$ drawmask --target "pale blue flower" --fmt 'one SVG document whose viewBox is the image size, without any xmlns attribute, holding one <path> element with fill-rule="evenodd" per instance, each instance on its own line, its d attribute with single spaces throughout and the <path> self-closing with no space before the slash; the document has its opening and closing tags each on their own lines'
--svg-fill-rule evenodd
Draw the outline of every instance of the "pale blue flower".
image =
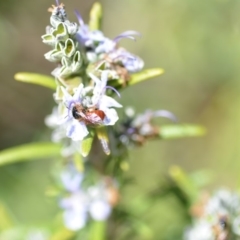
<svg viewBox="0 0 240 240">
<path fill-rule="evenodd" d="M 89 133 L 87 125 L 92 126 L 101 126 L 114 125 L 118 119 L 118 115 L 116 111 L 113 107 L 122 107 L 117 101 L 110 97 L 105 95 L 106 88 L 110 88 L 115 91 L 116 90 L 108 86 L 106 86 L 107 82 L 107 71 L 102 72 L 101 80 L 96 77 L 92 74 L 89 75 L 95 83 L 95 87 L 88 87 L 84 88 L 83 84 L 80 84 L 72 97 L 62 86 L 62 90 L 64 95 L 63 100 L 65 105 L 68 109 L 68 115 L 64 118 L 62 123 L 67 125 L 66 135 L 74 141 L 80 141 L 84 139 Z M 101 111 L 101 116 L 95 111 Z M 77 105 L 81 110 L 76 109 Z"/>
<path fill-rule="evenodd" d="M 143 67 L 144 66 L 144 62 L 142 59 L 135 55 L 127 51 L 126 49 L 118 47 L 118 43 L 120 39 L 125 38 L 129 38 L 135 40 L 135 37 L 132 35 L 139 35 L 139 33 L 135 31 L 127 31 L 114 38 L 113 40 L 106 38 L 102 41 L 98 43 L 100 44 L 96 47 L 95 52 L 100 55 L 100 59 L 101 58 L 101 54 L 105 54 L 103 56 L 108 59 L 113 63 L 117 65 L 119 64 L 123 66 L 129 73 L 132 73 L 140 71 Z"/>
<path fill-rule="evenodd" d="M 76 37 L 79 42 L 84 46 L 90 48 L 94 48 L 97 42 L 98 43 L 104 41 L 105 38 L 102 32 L 98 30 L 90 30 L 88 25 L 84 23 L 84 22 L 79 12 L 77 11 L 75 11 L 75 13 L 78 19 L 80 26 L 76 34 Z"/>
<path fill-rule="evenodd" d="M 141 71 L 144 66 L 144 62 L 142 59 L 135 55 L 127 51 L 127 50 L 123 48 L 119 48 L 109 53 L 108 56 L 114 63 L 121 63 L 126 70 L 130 73 L 138 72 Z"/>
<path fill-rule="evenodd" d="M 80 154 L 81 154 L 80 149 L 80 141 L 74 141 L 66 136 L 66 130 L 68 126 L 68 123 L 63 121 L 68 113 L 66 110 L 65 106 L 63 106 L 61 102 L 58 107 L 54 107 L 52 113 L 45 118 L 45 124 L 49 127 L 53 129 L 51 140 L 56 143 L 62 142 L 63 146 L 61 150 L 61 155 L 64 157 L 69 157 L 73 155 L 78 152 Z"/>
<path fill-rule="evenodd" d="M 83 84 L 80 84 L 72 97 L 63 87 L 61 88 L 64 95 L 64 97 L 63 99 L 65 104 L 68 109 L 68 112 L 67 116 L 63 119 L 62 120 L 62 124 L 65 124 L 66 122 L 66 133 L 67 137 L 71 138 L 73 141 L 77 141 L 81 140 L 88 135 L 88 131 L 86 125 L 83 121 L 79 121 L 75 119 L 72 113 L 73 106 L 76 104 L 82 104 L 82 97 L 83 88 L 84 88 Z"/>
<path fill-rule="evenodd" d="M 97 221 L 103 221 L 107 219 L 111 213 L 111 207 L 109 203 L 105 200 L 97 199 L 91 203 L 89 207 L 89 212 L 92 218 Z"/>
<path fill-rule="evenodd" d="M 62 182 L 65 188 L 69 192 L 69 196 L 61 199 L 60 203 L 60 207 L 64 210 L 63 214 L 63 218 L 65 226 L 69 229 L 75 231 L 79 230 L 85 226 L 90 215 L 93 220 L 103 221 L 106 220 L 109 216 L 111 212 L 111 206 L 108 199 L 108 190 L 106 185 L 104 182 L 100 182 L 96 185 L 85 188 L 81 185 L 83 178 L 83 174 L 78 172 L 72 166 L 66 170 L 61 175 Z"/>
<path fill-rule="evenodd" d="M 79 173 L 74 167 L 74 166 L 71 165 L 69 168 L 61 173 L 61 180 L 65 189 L 70 192 L 76 192 L 78 191 L 83 179 L 83 174 Z"/>
<path fill-rule="evenodd" d="M 140 71 L 144 67 L 144 63 L 142 59 L 132 54 L 123 48 L 118 48 L 118 42 L 124 38 L 128 38 L 134 40 L 136 35 L 141 35 L 137 32 L 132 30 L 123 32 L 112 40 L 104 36 L 102 32 L 98 30 L 90 30 L 88 25 L 84 23 L 84 22 L 80 14 L 77 11 L 76 13 L 80 26 L 75 38 L 81 43 L 80 44 L 86 48 L 86 53 L 87 57 L 90 62 L 95 62 L 103 57 L 102 54 L 107 55 L 107 58 L 111 59 L 112 62 L 116 64 L 122 64 L 127 71 L 131 73 Z"/>
<path fill-rule="evenodd" d="M 136 40 L 134 36 L 135 35 L 141 35 L 138 32 L 129 30 L 131 31 L 126 31 L 122 33 L 116 37 L 112 40 L 108 38 L 105 37 L 101 42 L 99 42 L 98 46 L 96 48 L 95 52 L 98 54 L 104 53 L 107 54 L 111 52 L 116 50 L 118 47 L 118 42 L 123 38 L 128 38 L 134 40 Z"/>
<path fill-rule="evenodd" d="M 166 110 L 156 110 L 158 111 L 147 110 L 143 113 L 136 116 L 134 116 L 134 112 L 133 109 L 128 108 L 126 112 L 126 118 L 124 122 L 123 120 L 122 126 L 119 132 L 121 142 L 128 146 L 129 143 L 138 144 L 143 144 L 146 139 L 155 137 L 159 135 L 159 128 L 152 122 L 153 118 L 160 117 L 164 117 L 176 122 L 177 120 L 174 114 Z"/>
<path fill-rule="evenodd" d="M 164 117 L 176 122 L 177 120 L 174 114 L 166 110 L 159 110 L 157 111 L 147 110 L 142 114 L 140 114 L 135 117 L 132 123 L 132 127 L 137 128 L 139 132 L 140 135 L 144 136 L 148 136 L 154 133 L 155 131 L 154 127 L 151 121 L 152 121 L 153 118 L 160 117 Z"/>
<path fill-rule="evenodd" d="M 240 235 L 240 198 L 238 194 L 223 189 L 216 192 L 213 197 L 210 198 L 202 209 L 202 213 L 199 218 L 195 218 L 193 226 L 188 228 L 185 233 L 184 240 L 204 240 L 227 239 L 238 239 Z"/>
</svg>

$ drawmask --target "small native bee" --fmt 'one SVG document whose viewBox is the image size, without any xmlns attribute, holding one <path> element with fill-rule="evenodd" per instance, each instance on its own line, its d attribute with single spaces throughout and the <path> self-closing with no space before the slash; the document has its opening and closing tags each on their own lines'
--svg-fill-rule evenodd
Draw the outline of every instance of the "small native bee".
<svg viewBox="0 0 240 240">
<path fill-rule="evenodd" d="M 84 107 L 80 104 L 75 104 L 72 109 L 72 116 L 77 120 L 82 121 L 87 125 L 98 125 L 102 124 L 103 121 L 105 117 L 105 113 L 103 111 L 96 108 L 86 108 Z"/>
<path fill-rule="evenodd" d="M 213 225 L 213 230 L 215 234 L 216 240 L 227 240 L 229 236 L 229 231 L 228 227 L 229 227 L 228 221 L 229 223 L 227 216 L 219 216 L 218 224 L 214 226 Z"/>
</svg>

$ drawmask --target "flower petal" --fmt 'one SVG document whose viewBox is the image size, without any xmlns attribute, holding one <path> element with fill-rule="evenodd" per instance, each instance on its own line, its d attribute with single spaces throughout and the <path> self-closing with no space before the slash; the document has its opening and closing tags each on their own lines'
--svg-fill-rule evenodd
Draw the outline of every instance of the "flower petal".
<svg viewBox="0 0 240 240">
<path fill-rule="evenodd" d="M 102 70 L 101 79 L 101 86 L 103 90 L 105 88 L 107 84 L 109 71 L 107 70 L 103 71 Z"/>
<path fill-rule="evenodd" d="M 116 101 L 116 100 L 111 97 L 105 95 L 104 94 L 100 100 L 99 105 L 100 110 L 102 108 L 108 108 L 113 107 L 120 108 L 123 106 Z"/>
<path fill-rule="evenodd" d="M 72 96 L 67 92 L 65 88 L 61 86 L 62 87 L 60 87 L 63 93 L 63 98 L 66 103 L 67 101 L 67 103 L 72 101 Z"/>
<path fill-rule="evenodd" d="M 66 210 L 63 215 L 64 221 L 66 228 L 67 228 L 74 231 L 78 230 L 84 227 L 86 223 L 87 219 L 87 213 L 84 211 L 80 212 L 73 210 Z"/>
<path fill-rule="evenodd" d="M 85 86 L 81 83 L 76 89 L 76 90 L 72 98 L 73 98 L 74 101 L 81 101 L 81 94 L 84 87 Z"/>
<path fill-rule="evenodd" d="M 108 52 L 113 51 L 116 46 L 116 42 L 110 39 L 106 38 L 101 42 L 103 43 L 101 43 L 96 47 L 95 51 L 97 54 L 104 53 L 110 53 Z"/>
<path fill-rule="evenodd" d="M 106 125 L 114 125 L 117 121 L 119 118 L 117 113 L 115 109 L 111 109 L 107 108 L 103 110 L 105 114 L 105 119 L 104 117 L 103 124 Z"/>
<path fill-rule="evenodd" d="M 83 179 L 83 174 L 82 174 L 78 172 L 72 167 L 67 171 L 62 172 L 61 175 L 61 179 L 63 184 L 65 188 L 66 189 L 71 192 L 74 192 L 78 190 Z"/>
<path fill-rule="evenodd" d="M 109 204 L 105 201 L 101 200 L 97 200 L 93 202 L 92 202 L 89 210 L 90 214 L 94 220 L 101 221 L 106 220 L 109 216 L 111 212 L 111 208 Z"/>
<path fill-rule="evenodd" d="M 71 138 L 74 141 L 79 141 L 83 140 L 83 138 L 87 136 L 89 132 L 88 131 L 86 126 L 84 122 L 80 122 L 76 120 L 73 120 L 72 124 L 67 127 L 67 134 L 66 132 L 67 137 Z"/>
</svg>

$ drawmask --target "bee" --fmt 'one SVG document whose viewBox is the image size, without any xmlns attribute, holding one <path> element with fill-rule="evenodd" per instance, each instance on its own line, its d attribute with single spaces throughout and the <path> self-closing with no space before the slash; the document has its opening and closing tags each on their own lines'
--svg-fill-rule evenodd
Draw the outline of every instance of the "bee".
<svg viewBox="0 0 240 240">
<path fill-rule="evenodd" d="M 83 121 L 86 125 L 101 125 L 106 115 L 105 114 L 103 111 L 93 107 L 94 108 L 88 108 L 84 107 L 80 104 L 75 104 L 72 109 L 72 115 L 75 119 L 79 121 Z"/>
<path fill-rule="evenodd" d="M 227 216 L 222 215 L 224 216 L 219 216 L 218 224 L 213 226 L 213 230 L 215 234 L 216 240 L 227 240 L 229 236 L 229 231 L 228 226 L 229 228 L 229 222 Z"/>
</svg>

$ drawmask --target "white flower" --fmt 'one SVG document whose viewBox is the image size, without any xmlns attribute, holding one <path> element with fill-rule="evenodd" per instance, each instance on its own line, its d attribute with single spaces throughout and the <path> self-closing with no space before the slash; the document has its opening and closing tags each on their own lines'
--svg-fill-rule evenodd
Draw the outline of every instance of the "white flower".
<svg viewBox="0 0 240 240">
<path fill-rule="evenodd" d="M 215 240 L 215 239 L 212 228 L 211 224 L 210 224 L 206 221 L 202 220 L 204 221 L 200 221 L 196 222 L 192 228 L 187 229 L 184 236 L 184 240 Z"/>
<path fill-rule="evenodd" d="M 111 207 L 108 202 L 101 200 L 96 200 L 91 203 L 89 211 L 92 218 L 98 221 L 102 221 L 106 220 L 109 216 L 111 212 Z"/>
<path fill-rule="evenodd" d="M 51 138 L 53 142 L 57 143 L 61 142 L 63 143 L 63 147 L 61 150 L 61 154 L 63 157 L 67 157 L 71 156 L 78 151 L 81 155 L 80 148 L 80 141 L 73 141 L 66 136 L 66 130 L 68 126 L 68 124 L 67 123 L 63 123 L 62 119 L 64 119 L 67 115 L 66 109 L 64 105 L 64 111 L 63 108 L 62 103 L 60 103 L 58 107 L 54 107 L 52 113 L 45 118 L 45 124 L 49 127 L 53 129 L 52 135 Z"/>
<path fill-rule="evenodd" d="M 78 191 L 83 179 L 83 174 L 79 173 L 74 167 L 74 166 L 71 165 L 68 169 L 68 170 L 63 171 L 61 174 L 61 180 L 65 189 L 69 191 L 70 192 L 76 192 Z"/>
<path fill-rule="evenodd" d="M 215 193 L 213 197 L 209 199 L 204 209 L 203 215 L 199 219 L 195 219 L 194 225 L 186 231 L 184 240 L 205 240 L 226 239 L 230 236 L 234 237 L 234 240 L 236 236 L 240 236 L 240 199 L 238 194 L 231 192 L 227 190 L 223 189 Z"/>
<path fill-rule="evenodd" d="M 232 223 L 233 232 L 237 235 L 240 236 L 240 216 L 236 217 L 233 221 L 233 225 Z"/>
<path fill-rule="evenodd" d="M 108 56 L 114 63 L 118 63 L 120 62 L 129 73 L 133 73 L 138 72 L 142 70 L 144 66 L 144 61 L 139 57 L 127 51 L 126 49 L 122 48 L 117 48 L 117 49 L 109 53 Z"/>
<path fill-rule="evenodd" d="M 45 124 L 49 127 L 55 130 L 53 131 L 52 136 L 52 141 L 57 143 L 59 142 L 66 137 L 66 133 L 65 126 L 61 124 L 60 123 L 60 119 L 64 117 L 65 115 L 65 114 L 62 110 L 62 106 L 60 103 L 58 107 L 54 107 L 52 113 L 45 118 Z"/>
<path fill-rule="evenodd" d="M 67 228 L 71 230 L 76 230 L 80 229 L 84 227 L 87 221 L 88 216 L 87 216 L 89 201 L 88 197 L 85 193 L 85 192 L 80 189 L 78 190 L 80 191 L 72 193 L 69 197 L 65 198 L 60 201 L 60 205 L 64 210 L 63 217 L 64 223 Z"/>
<path fill-rule="evenodd" d="M 116 90 L 110 87 L 106 86 L 108 74 L 107 70 L 102 72 L 101 80 L 96 77 L 92 74 L 90 75 L 96 86 L 92 87 L 85 87 L 81 83 L 76 90 L 73 96 L 68 93 L 65 88 L 62 87 L 62 91 L 64 95 L 63 100 L 65 105 L 68 109 L 67 117 L 63 119 L 62 124 L 66 124 L 66 135 L 74 141 L 81 141 L 87 136 L 89 132 L 87 126 L 101 126 L 114 125 L 118 119 L 117 111 L 112 107 L 122 107 L 117 101 L 110 97 L 105 95 L 106 88 L 110 88 L 116 91 Z"/>
<path fill-rule="evenodd" d="M 59 204 L 64 211 L 63 216 L 64 223 L 67 228 L 71 230 L 76 231 L 84 227 L 88 221 L 89 215 L 93 219 L 97 221 L 102 221 L 106 220 L 109 216 L 111 212 L 111 205 L 109 202 L 107 185 L 104 181 L 92 186 L 85 188 L 81 185 L 83 178 L 83 174 L 78 172 L 72 167 L 69 168 L 61 174 L 61 178 L 65 189 L 69 192 L 69 196 L 62 199 Z"/>
<path fill-rule="evenodd" d="M 82 20 L 81 14 L 77 11 L 75 11 L 75 13 L 78 19 L 80 26 L 76 34 L 76 37 L 79 42 L 84 46 L 86 47 L 90 47 L 94 48 L 96 43 L 103 41 L 105 38 L 102 32 L 98 30 L 90 30 L 88 25 L 84 23 L 83 18 Z"/>
</svg>

